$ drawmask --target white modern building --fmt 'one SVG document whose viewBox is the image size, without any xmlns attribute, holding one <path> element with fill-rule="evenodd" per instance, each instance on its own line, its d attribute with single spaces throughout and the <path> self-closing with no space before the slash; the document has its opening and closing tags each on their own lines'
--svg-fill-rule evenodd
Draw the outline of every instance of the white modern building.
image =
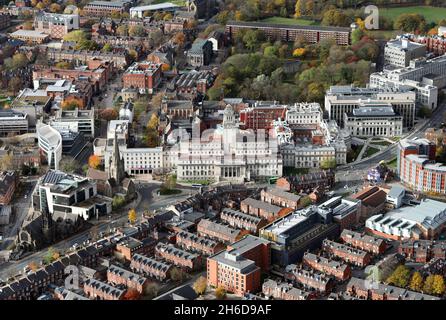
<svg viewBox="0 0 446 320">
<path fill-rule="evenodd" d="M 381 106 L 372 105 L 372 106 L 365 105 L 355 109 L 350 113 L 345 113 L 345 117 L 344 122 L 345 128 L 349 131 L 352 136 L 365 137 L 373 137 L 377 136 L 384 137 L 388 137 L 401 136 L 403 127 L 403 117 L 394 112 L 394 111 L 390 104 L 381 104 Z"/>
<path fill-rule="evenodd" d="M 149 12 L 161 11 L 168 12 L 174 12 L 181 7 L 177 5 L 169 2 L 163 2 L 165 3 L 153 4 L 155 5 L 138 6 L 130 8 L 130 17 L 133 18 L 142 18 L 144 17 L 144 13 Z"/>
<path fill-rule="evenodd" d="M 94 108 L 87 110 L 82 110 L 77 108 L 73 110 L 63 110 L 61 109 L 57 111 L 54 117 L 50 119 L 50 124 L 55 127 L 59 127 L 60 126 L 68 128 L 72 128 L 74 132 L 81 132 L 87 137 L 94 137 L 95 133 L 94 120 Z M 75 131 L 75 127 L 77 130 Z"/>
<path fill-rule="evenodd" d="M 48 163 L 48 167 L 51 169 L 59 170 L 59 164 L 62 157 L 62 137 L 59 131 L 49 125 L 43 125 L 41 124 L 37 126 L 37 130 L 38 144 L 42 154 L 44 155 Z"/>
<path fill-rule="evenodd" d="M 403 117 L 403 128 L 410 128 L 414 125 L 416 110 L 416 93 L 412 90 L 406 87 L 400 88 L 388 88 L 384 86 L 383 88 L 371 88 L 367 87 L 363 88 L 352 86 L 333 86 L 326 92 L 325 99 L 325 109 L 328 113 L 329 119 L 337 122 L 340 127 L 344 128 L 344 113 L 350 113 L 355 109 L 365 106 L 371 106 L 374 104 L 378 107 L 384 103 L 390 104 L 394 111 Z"/>
<path fill-rule="evenodd" d="M 4 137 L 7 136 L 11 136 L 23 134 L 28 132 L 29 126 L 28 120 L 28 116 L 26 113 L 13 110 L 9 109 L 0 110 L 0 136 Z"/>
<path fill-rule="evenodd" d="M 405 67 L 409 66 L 410 61 L 414 59 L 424 57 L 426 53 L 426 47 L 425 45 L 410 41 L 406 39 L 395 39 L 387 42 L 384 49 L 384 64 L 396 67 Z"/>
<path fill-rule="evenodd" d="M 52 215 L 56 213 L 65 213 L 76 216 L 79 216 L 86 220 L 99 215 L 107 214 L 111 212 L 111 202 L 104 198 L 97 195 L 97 190 L 96 183 L 88 178 L 72 174 L 68 174 L 57 170 L 50 170 L 40 179 L 33 192 L 32 198 L 34 211 L 46 212 Z"/>
<path fill-rule="evenodd" d="M 35 16 L 34 25 L 35 30 L 42 32 L 42 33 L 50 35 L 51 38 L 57 39 L 61 39 L 68 33 L 73 30 L 79 29 L 79 14 L 61 14 L 44 12 L 40 12 Z"/>
</svg>

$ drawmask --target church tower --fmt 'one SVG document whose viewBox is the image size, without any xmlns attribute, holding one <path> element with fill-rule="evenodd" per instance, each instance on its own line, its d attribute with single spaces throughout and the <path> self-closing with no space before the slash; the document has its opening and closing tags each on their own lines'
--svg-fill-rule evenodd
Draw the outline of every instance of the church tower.
<svg viewBox="0 0 446 320">
<path fill-rule="evenodd" d="M 119 147 L 118 142 L 117 135 L 116 132 L 113 140 L 113 144 L 111 152 L 111 155 L 109 159 L 108 172 L 108 178 L 110 179 L 114 179 L 118 185 L 120 184 L 125 177 L 124 164 L 123 160 L 120 155 Z"/>
</svg>

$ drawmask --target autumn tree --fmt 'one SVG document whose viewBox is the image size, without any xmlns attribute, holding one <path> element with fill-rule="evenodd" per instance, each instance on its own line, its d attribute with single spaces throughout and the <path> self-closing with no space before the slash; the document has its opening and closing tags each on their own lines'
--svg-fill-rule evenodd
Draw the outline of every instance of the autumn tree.
<svg viewBox="0 0 446 320">
<path fill-rule="evenodd" d="M 72 69 L 73 67 L 73 66 L 72 62 L 65 61 L 61 61 L 57 63 L 56 63 L 55 67 L 61 69 Z"/>
<path fill-rule="evenodd" d="M 11 153 L 7 152 L 5 155 L 0 158 L 0 168 L 2 171 L 11 170 L 13 169 L 13 157 Z"/>
<path fill-rule="evenodd" d="M 129 210 L 128 215 L 128 219 L 131 224 L 134 224 L 135 223 L 137 219 L 137 215 L 135 209 L 133 208 Z"/>
<path fill-rule="evenodd" d="M 13 95 L 16 95 L 21 87 L 22 83 L 22 81 L 19 77 L 15 76 L 8 81 L 8 87 L 9 91 L 11 91 Z"/>
<path fill-rule="evenodd" d="M 107 43 L 102 47 L 101 51 L 104 52 L 110 52 L 114 49 L 113 48 L 109 43 Z"/>
<path fill-rule="evenodd" d="M 134 25 L 136 26 L 131 26 L 128 31 L 128 34 L 133 37 L 144 37 L 146 34 L 145 30 L 142 26 L 138 25 Z"/>
<path fill-rule="evenodd" d="M 69 99 L 64 101 L 63 101 L 61 106 L 63 110 L 73 110 L 77 108 L 80 109 L 82 109 L 82 103 L 80 100 L 76 99 Z"/>
<path fill-rule="evenodd" d="M 197 295 L 201 295 L 205 293 L 207 288 L 207 280 L 205 277 L 201 276 L 194 282 L 193 287 L 193 288 Z"/>
<path fill-rule="evenodd" d="M 50 12 L 55 13 L 60 13 L 62 9 L 61 5 L 57 3 L 52 3 L 49 7 Z"/>
<path fill-rule="evenodd" d="M 306 49 L 304 48 L 296 48 L 293 52 L 293 57 L 303 57 L 305 55 L 306 51 Z"/>
<path fill-rule="evenodd" d="M 178 45 L 180 46 L 184 46 L 185 40 L 185 36 L 183 32 L 178 32 L 178 34 L 177 32 L 173 38 L 173 42 Z"/>
<path fill-rule="evenodd" d="M 414 291 L 422 291 L 423 287 L 423 277 L 422 277 L 420 272 L 416 271 L 412 276 L 409 286 L 410 289 Z"/>
<path fill-rule="evenodd" d="M 38 264 L 34 261 L 32 261 L 28 264 L 28 268 L 32 271 L 35 272 L 39 268 Z"/>
<path fill-rule="evenodd" d="M 118 113 L 115 109 L 111 108 L 107 108 L 102 110 L 101 110 L 99 114 L 100 119 L 103 119 L 107 121 L 116 120 L 118 117 Z"/>
<path fill-rule="evenodd" d="M 68 41 L 72 42 L 79 43 L 82 41 L 88 40 L 87 35 L 84 30 L 74 30 L 65 35 L 63 38 L 64 41 Z"/>
<path fill-rule="evenodd" d="M 170 272 L 170 278 L 174 281 L 180 282 L 183 281 L 184 277 L 184 272 L 180 269 L 176 267 L 173 267 Z"/>
<path fill-rule="evenodd" d="M 157 130 L 159 123 L 159 119 L 156 113 L 152 113 L 151 117 L 147 125 L 147 128 L 150 130 Z"/>
<path fill-rule="evenodd" d="M 391 284 L 399 287 L 404 288 L 409 284 L 410 276 L 410 270 L 404 265 L 399 265 L 394 271 L 388 278 L 387 281 L 388 284 Z"/>
<path fill-rule="evenodd" d="M 445 291 L 445 286 L 444 277 L 441 275 L 438 274 L 433 276 L 432 291 L 433 294 L 438 295 L 443 295 Z"/>
<path fill-rule="evenodd" d="M 158 294 L 159 290 L 159 286 L 155 283 L 154 282 L 147 285 L 144 291 L 144 294 L 146 298 L 151 299 L 155 298 Z"/>
<path fill-rule="evenodd" d="M 133 288 L 129 288 L 126 292 L 123 297 L 124 300 L 139 300 L 140 296 L 140 294 L 137 290 Z"/>
<path fill-rule="evenodd" d="M 153 96 L 151 100 L 151 105 L 156 108 L 158 109 L 160 108 L 165 95 L 165 93 L 163 92 L 159 92 Z"/>
<path fill-rule="evenodd" d="M 123 24 L 123 25 L 118 26 L 116 30 L 117 31 L 115 31 L 118 36 L 128 36 L 129 34 L 129 29 L 127 25 Z"/>
<path fill-rule="evenodd" d="M 225 298 L 226 296 L 226 291 L 223 287 L 219 286 L 220 287 L 217 287 L 215 291 L 215 295 L 216 299 L 221 300 Z"/>
<path fill-rule="evenodd" d="M 91 155 L 88 160 L 88 163 L 90 167 L 94 169 L 98 169 L 101 164 L 101 158 L 99 156 L 95 155 Z"/>
</svg>

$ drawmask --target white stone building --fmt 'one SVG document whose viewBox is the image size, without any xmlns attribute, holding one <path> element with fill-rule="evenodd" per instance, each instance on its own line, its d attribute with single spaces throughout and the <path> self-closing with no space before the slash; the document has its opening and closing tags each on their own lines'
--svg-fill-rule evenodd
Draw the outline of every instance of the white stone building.
<svg viewBox="0 0 446 320">
<path fill-rule="evenodd" d="M 384 64 L 396 67 L 405 67 L 409 66 L 410 61 L 414 59 L 424 57 L 426 53 L 426 47 L 425 45 L 410 41 L 406 39 L 395 39 L 387 42 L 384 49 Z"/>
<path fill-rule="evenodd" d="M 388 104 L 383 104 L 380 107 L 376 106 L 371 107 L 366 106 L 355 109 L 350 113 L 346 113 L 344 122 L 346 128 L 352 136 L 367 137 L 372 137 L 376 136 L 385 137 L 390 137 L 399 136 L 402 134 L 403 122 L 403 117 L 395 113 L 392 107 Z"/>
</svg>

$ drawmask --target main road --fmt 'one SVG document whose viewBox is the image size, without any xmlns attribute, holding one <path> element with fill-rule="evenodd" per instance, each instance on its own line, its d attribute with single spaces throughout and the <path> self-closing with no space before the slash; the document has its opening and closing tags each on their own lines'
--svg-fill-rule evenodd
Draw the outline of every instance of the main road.
<svg viewBox="0 0 446 320">
<path fill-rule="evenodd" d="M 159 188 L 159 184 L 145 182 L 137 185 L 138 192 L 141 200 L 136 206 L 136 210 L 140 218 L 144 210 L 155 211 L 166 207 L 184 199 L 199 191 L 194 189 L 183 188 L 181 194 L 170 196 L 157 196 L 153 197 L 153 191 Z M 5 280 L 21 272 L 32 262 L 40 263 L 47 253 L 49 249 L 43 249 L 25 257 L 17 261 L 10 261 L 0 265 L 0 279 Z M 124 225 L 128 220 L 127 210 L 121 210 L 120 212 L 95 223 L 95 227 L 98 234 L 102 232 L 107 232 L 115 227 Z M 51 247 L 60 252 L 64 252 L 68 250 L 75 244 L 81 244 L 91 238 L 91 229 L 89 229 L 54 244 Z"/>
</svg>

